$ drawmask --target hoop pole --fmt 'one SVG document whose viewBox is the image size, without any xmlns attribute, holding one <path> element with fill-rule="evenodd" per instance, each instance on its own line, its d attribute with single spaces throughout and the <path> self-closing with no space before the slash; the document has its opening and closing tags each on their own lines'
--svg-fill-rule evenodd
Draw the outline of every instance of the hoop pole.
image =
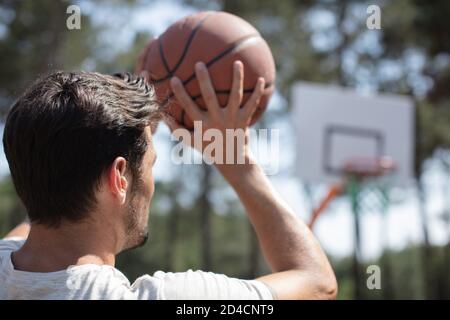
<svg viewBox="0 0 450 320">
<path fill-rule="evenodd" d="M 311 217 L 309 224 L 308 224 L 310 229 L 312 229 L 315 223 L 318 218 L 325 210 L 334 199 L 343 192 L 343 186 L 341 183 L 337 183 L 333 185 L 332 185 L 325 196 L 321 201 L 318 207 L 314 208 Z"/>
<path fill-rule="evenodd" d="M 362 282 L 360 266 L 359 264 L 361 256 L 361 243 L 360 220 L 360 208 L 358 199 L 360 190 L 360 184 L 358 178 L 354 176 L 349 176 L 348 180 L 347 191 L 350 197 L 351 204 L 354 222 L 354 249 L 353 262 L 354 290 L 354 298 L 358 300 L 363 298 L 362 295 Z"/>
<path fill-rule="evenodd" d="M 389 228 L 388 213 L 390 205 L 389 192 L 384 186 L 380 189 L 383 202 L 381 208 L 382 222 L 383 224 L 381 237 L 382 241 L 381 245 L 382 247 L 382 253 L 380 262 L 383 274 L 382 279 L 382 286 L 383 298 L 387 300 L 392 300 L 395 296 L 393 283 L 392 278 L 392 272 L 390 255 L 389 250 Z"/>
</svg>

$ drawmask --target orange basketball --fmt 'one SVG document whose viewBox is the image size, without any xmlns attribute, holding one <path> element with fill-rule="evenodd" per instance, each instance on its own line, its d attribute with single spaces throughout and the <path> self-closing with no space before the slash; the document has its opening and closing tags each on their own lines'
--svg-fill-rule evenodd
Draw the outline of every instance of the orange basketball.
<svg viewBox="0 0 450 320">
<path fill-rule="evenodd" d="M 196 62 L 202 61 L 207 65 L 210 76 L 221 106 L 226 107 L 232 83 L 232 66 L 234 61 L 239 60 L 243 62 L 244 68 L 244 90 L 243 105 L 250 96 L 259 77 L 264 77 L 266 83 L 264 93 L 259 105 L 251 121 L 253 125 L 262 115 L 274 90 L 275 74 L 275 66 L 272 54 L 268 45 L 255 28 L 244 20 L 234 15 L 224 12 L 207 11 L 194 14 L 186 17 L 174 23 L 158 38 L 150 42 L 141 56 L 141 62 L 137 69 L 137 73 L 147 71 L 149 80 L 154 84 L 159 103 L 168 103 L 168 112 L 180 123 L 189 129 L 193 129 L 193 122 L 178 104 L 170 89 L 170 78 L 174 76 L 180 78 L 189 94 L 201 108 L 206 109 L 195 75 L 194 67 Z"/>
</svg>

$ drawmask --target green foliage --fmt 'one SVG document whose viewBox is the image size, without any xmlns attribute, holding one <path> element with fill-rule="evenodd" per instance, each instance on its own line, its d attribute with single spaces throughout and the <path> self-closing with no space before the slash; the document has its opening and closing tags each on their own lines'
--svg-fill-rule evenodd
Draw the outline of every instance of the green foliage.
<svg viewBox="0 0 450 320">
<path fill-rule="evenodd" d="M 360 264 L 359 268 L 363 271 L 364 281 L 362 281 L 362 299 L 422 299 L 426 298 L 425 287 L 422 280 L 423 276 L 422 260 L 423 246 L 411 246 L 400 251 L 386 250 L 379 259 Z M 433 271 L 432 284 L 436 289 L 432 298 L 437 299 L 449 299 L 450 295 L 450 289 L 447 268 L 449 262 L 444 260 L 450 258 L 450 245 L 441 247 L 431 247 L 433 259 L 431 262 L 431 270 Z M 349 257 L 332 262 L 333 266 L 339 285 L 339 292 L 338 299 L 354 299 L 354 286 L 352 268 L 352 261 Z M 365 281 L 369 275 L 366 271 L 369 265 L 375 265 L 380 267 L 381 275 L 381 289 L 367 289 Z"/>
<path fill-rule="evenodd" d="M 15 190 L 10 177 L 6 177 L 0 181 L 0 238 L 12 229 L 21 222 L 22 222 L 26 215 L 26 211 L 18 197 Z"/>
<path fill-rule="evenodd" d="M 11 102 L 37 77 L 50 71 L 64 68 L 69 70 L 79 68 L 84 59 L 92 55 L 95 42 L 95 30 L 91 27 L 89 17 L 82 15 L 83 29 L 69 31 L 66 27 L 66 9 L 70 2 L 66 1 L 42 0 L 44 1 L 3 1 L 0 5 L 0 27 L 5 30 L 4 34 L 0 39 L 0 69 L 2 73 L 0 79 L 0 110 L 3 115 Z"/>
</svg>

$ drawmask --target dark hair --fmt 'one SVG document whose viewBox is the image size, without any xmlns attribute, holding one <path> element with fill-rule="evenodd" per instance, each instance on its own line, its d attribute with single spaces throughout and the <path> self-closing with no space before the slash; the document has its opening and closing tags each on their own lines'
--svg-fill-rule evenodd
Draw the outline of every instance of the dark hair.
<svg viewBox="0 0 450 320">
<path fill-rule="evenodd" d="M 139 176 L 139 169 L 147 147 L 145 128 L 149 126 L 156 126 L 161 116 L 161 109 L 155 99 L 153 87 L 145 82 L 144 78 L 136 78 L 128 74 L 111 76 L 85 72 L 56 72 L 37 81 L 13 104 L 6 121 L 3 140 L 4 149 L 16 190 L 26 208 L 31 221 L 50 226 L 57 226 L 62 220 L 79 221 L 96 205 L 95 191 L 104 172 L 118 156 L 126 157 L 133 181 Z"/>
</svg>

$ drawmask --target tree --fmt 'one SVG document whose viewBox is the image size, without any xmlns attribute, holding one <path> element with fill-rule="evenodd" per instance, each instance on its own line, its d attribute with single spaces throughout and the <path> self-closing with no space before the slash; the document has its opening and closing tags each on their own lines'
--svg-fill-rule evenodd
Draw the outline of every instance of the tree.
<svg viewBox="0 0 450 320">
<path fill-rule="evenodd" d="M 35 78 L 52 70 L 78 68 L 87 57 L 91 56 L 95 48 L 95 35 L 97 30 L 91 26 L 89 16 L 82 15 L 82 28 L 78 30 L 68 30 L 66 26 L 66 9 L 70 5 L 70 1 L 54 1 L 50 0 L 38 1 L 18 1 L 4 0 L 0 5 L 0 24 L 5 30 L 4 34 L 0 39 L 0 68 L 2 72 L 0 79 L 0 111 L 3 116 L 12 102 Z"/>
</svg>

